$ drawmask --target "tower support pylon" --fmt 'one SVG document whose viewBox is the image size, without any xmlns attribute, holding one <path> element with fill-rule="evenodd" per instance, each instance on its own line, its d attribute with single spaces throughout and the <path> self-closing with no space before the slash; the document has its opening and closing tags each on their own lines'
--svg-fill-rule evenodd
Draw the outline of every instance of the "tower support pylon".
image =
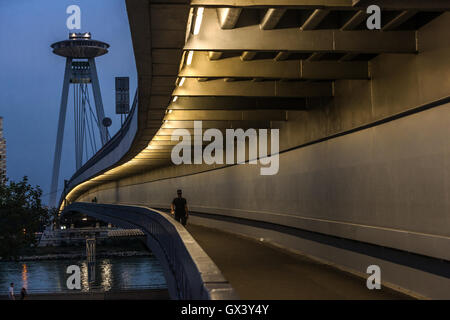
<svg viewBox="0 0 450 320">
<path fill-rule="evenodd" d="M 56 205 L 56 199 L 58 188 L 62 148 L 64 135 L 70 84 L 91 84 L 95 103 L 96 115 L 95 121 L 99 131 L 100 142 L 102 146 L 107 142 L 109 135 L 107 127 L 103 125 L 103 120 L 105 116 L 95 60 L 95 58 L 108 52 L 109 45 L 100 41 L 92 40 L 90 33 L 70 33 L 69 39 L 52 44 L 53 53 L 61 56 L 66 57 L 66 63 L 61 98 L 54 156 L 49 205 L 53 207 Z M 79 170 L 82 164 L 86 126 L 85 122 L 87 117 L 84 105 L 84 99 L 89 93 L 84 91 L 83 87 L 76 93 L 74 89 L 74 111 L 83 99 L 82 111 L 79 110 L 78 119 L 75 115 L 75 157 L 76 169 Z"/>
</svg>

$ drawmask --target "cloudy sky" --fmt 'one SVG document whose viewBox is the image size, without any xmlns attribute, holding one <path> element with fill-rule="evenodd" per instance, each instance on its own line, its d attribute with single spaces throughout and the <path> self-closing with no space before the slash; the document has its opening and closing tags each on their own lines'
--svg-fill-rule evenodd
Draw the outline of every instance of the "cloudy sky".
<svg viewBox="0 0 450 320">
<path fill-rule="evenodd" d="M 0 114 L 4 119 L 4 133 L 7 145 L 7 176 L 13 180 L 19 180 L 26 174 L 33 185 L 40 185 L 45 195 L 44 201 L 48 200 L 50 185 L 65 62 L 64 58 L 53 54 L 50 45 L 55 42 L 67 39 L 69 31 L 66 26 L 66 21 L 69 16 L 66 12 L 68 6 L 75 4 L 81 8 L 81 29 L 77 32 L 92 32 L 92 38 L 110 43 L 109 54 L 97 58 L 97 69 L 99 76 L 105 114 L 113 120 L 110 132 L 112 136 L 120 126 L 120 117 L 115 114 L 115 76 L 130 76 L 130 100 L 134 95 L 137 82 L 133 49 L 124 0 L 0 0 Z M 59 185 L 60 190 L 64 179 L 69 179 L 75 171 L 73 100 L 72 91 L 70 90 Z"/>
</svg>

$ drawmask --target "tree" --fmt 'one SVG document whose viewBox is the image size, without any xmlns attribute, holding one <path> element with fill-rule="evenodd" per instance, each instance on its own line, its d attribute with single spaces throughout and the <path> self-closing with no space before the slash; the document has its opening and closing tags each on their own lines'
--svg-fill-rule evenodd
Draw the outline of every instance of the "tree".
<svg viewBox="0 0 450 320">
<path fill-rule="evenodd" d="M 4 183 L 0 183 L 0 256 L 3 258 L 17 257 L 21 249 L 28 247 L 31 245 L 36 245 L 36 238 L 35 233 L 42 230 L 49 221 L 49 212 L 47 208 L 43 207 L 41 201 L 42 191 L 39 186 L 33 187 L 28 182 L 26 175 L 20 182 L 8 181 Z"/>
</svg>

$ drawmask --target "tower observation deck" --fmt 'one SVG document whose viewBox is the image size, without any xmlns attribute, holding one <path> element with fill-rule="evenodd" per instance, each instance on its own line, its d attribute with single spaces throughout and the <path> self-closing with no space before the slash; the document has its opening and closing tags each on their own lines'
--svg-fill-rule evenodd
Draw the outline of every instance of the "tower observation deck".
<svg viewBox="0 0 450 320">
<path fill-rule="evenodd" d="M 98 57 L 108 53 L 109 44 L 96 40 L 91 39 L 91 33 L 69 33 L 69 39 L 57 42 L 52 44 L 53 52 L 55 54 L 63 57 L 75 59 L 88 59 Z"/>
</svg>

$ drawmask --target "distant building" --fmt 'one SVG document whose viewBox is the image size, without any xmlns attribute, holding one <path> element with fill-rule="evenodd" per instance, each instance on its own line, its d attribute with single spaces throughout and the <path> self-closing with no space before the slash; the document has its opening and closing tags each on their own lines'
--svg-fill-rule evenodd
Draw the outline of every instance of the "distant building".
<svg viewBox="0 0 450 320">
<path fill-rule="evenodd" d="M 6 141 L 3 136 L 3 117 L 0 117 L 0 183 L 3 182 L 6 177 Z"/>
</svg>

